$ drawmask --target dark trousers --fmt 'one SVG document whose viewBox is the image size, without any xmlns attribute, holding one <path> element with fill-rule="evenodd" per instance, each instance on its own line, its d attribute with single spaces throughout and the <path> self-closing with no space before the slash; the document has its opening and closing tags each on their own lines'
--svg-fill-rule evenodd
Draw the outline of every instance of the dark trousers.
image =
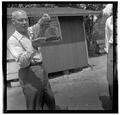
<svg viewBox="0 0 120 115">
<path fill-rule="evenodd" d="M 27 110 L 43 110 L 45 103 L 47 108 L 47 110 L 54 110 L 55 108 L 55 99 L 52 91 L 51 88 L 50 84 L 48 80 L 48 76 L 46 72 L 45 72 L 43 67 L 41 64 L 41 66 L 39 65 L 35 65 L 37 66 L 32 66 L 25 68 L 21 68 L 19 71 L 19 77 L 21 85 L 23 89 L 23 92 L 25 96 L 27 108 Z"/>
<path fill-rule="evenodd" d="M 110 44 L 109 47 L 107 58 L 107 77 L 109 88 L 109 92 L 111 97 L 113 97 L 113 83 L 116 78 L 117 77 L 113 76 L 113 45 Z"/>
</svg>

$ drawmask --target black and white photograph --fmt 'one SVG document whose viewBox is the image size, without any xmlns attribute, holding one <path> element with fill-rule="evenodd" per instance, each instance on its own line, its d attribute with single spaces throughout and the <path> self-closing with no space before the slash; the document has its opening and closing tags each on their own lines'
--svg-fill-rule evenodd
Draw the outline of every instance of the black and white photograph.
<svg viewBox="0 0 120 115">
<path fill-rule="evenodd" d="M 73 1 L 25 1 L 7 1 L 9 2 L 3 1 L 2 4 L 2 34 L 3 32 L 2 41 L 2 53 L 3 61 L 2 59 L 3 71 L 3 113 L 118 113 L 118 86 L 117 49 L 117 25 L 118 5 L 117 1 L 110 2 L 106 1 L 102 2 L 88 1 L 84 2 L 80 1 L 75 2 Z"/>
</svg>

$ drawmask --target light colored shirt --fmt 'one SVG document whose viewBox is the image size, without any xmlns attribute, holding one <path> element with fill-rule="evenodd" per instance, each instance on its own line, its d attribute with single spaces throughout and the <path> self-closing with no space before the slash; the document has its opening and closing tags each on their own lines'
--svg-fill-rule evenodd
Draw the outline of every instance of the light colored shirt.
<svg viewBox="0 0 120 115">
<path fill-rule="evenodd" d="M 33 57 L 32 58 L 32 59 L 38 62 L 41 62 L 42 60 L 42 55 L 40 50 L 40 46 L 38 49 L 39 50 L 34 49 L 32 45 L 32 41 L 31 40 L 35 38 L 36 38 L 39 33 L 40 29 L 39 23 L 37 23 L 37 24 L 28 28 L 28 32 L 29 38 L 28 38 L 25 36 L 21 34 L 17 31 L 15 29 L 15 31 L 12 36 L 8 39 L 8 41 L 7 45 L 9 50 L 13 56 L 20 66 L 22 68 L 24 68 L 30 65 L 31 59 L 31 53 Z"/>
<path fill-rule="evenodd" d="M 105 51 L 108 53 L 109 44 L 113 44 L 113 16 L 111 16 L 106 20 L 105 31 Z"/>
</svg>

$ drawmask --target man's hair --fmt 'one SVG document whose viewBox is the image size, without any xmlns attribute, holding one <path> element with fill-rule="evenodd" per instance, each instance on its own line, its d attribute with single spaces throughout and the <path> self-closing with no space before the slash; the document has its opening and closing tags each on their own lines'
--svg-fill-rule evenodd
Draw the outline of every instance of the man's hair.
<svg viewBox="0 0 120 115">
<path fill-rule="evenodd" d="M 19 9 L 17 10 L 12 12 L 12 19 L 15 19 L 17 14 L 21 12 L 21 13 L 25 13 L 28 14 L 23 10 Z"/>
<path fill-rule="evenodd" d="M 107 15 L 110 16 L 111 15 L 113 11 L 112 12 L 113 8 L 113 4 L 107 4 L 103 10 L 103 15 Z"/>
</svg>

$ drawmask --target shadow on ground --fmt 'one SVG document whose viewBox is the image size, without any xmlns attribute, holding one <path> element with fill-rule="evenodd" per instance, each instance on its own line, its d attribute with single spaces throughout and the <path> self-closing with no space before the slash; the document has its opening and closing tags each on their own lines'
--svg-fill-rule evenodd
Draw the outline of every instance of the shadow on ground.
<svg viewBox="0 0 120 115">
<path fill-rule="evenodd" d="M 99 98 L 102 104 L 103 109 L 106 110 L 112 110 L 112 102 L 109 96 L 100 96 Z"/>
<path fill-rule="evenodd" d="M 92 67 L 96 65 L 89 65 L 89 64 L 86 66 L 81 68 L 81 67 L 76 68 L 62 71 L 55 72 L 53 73 L 49 73 L 48 76 L 51 80 L 52 79 L 60 77 L 64 75 L 69 75 L 73 73 L 81 72 L 82 70 L 90 67 L 90 68 L 94 68 Z"/>
</svg>

